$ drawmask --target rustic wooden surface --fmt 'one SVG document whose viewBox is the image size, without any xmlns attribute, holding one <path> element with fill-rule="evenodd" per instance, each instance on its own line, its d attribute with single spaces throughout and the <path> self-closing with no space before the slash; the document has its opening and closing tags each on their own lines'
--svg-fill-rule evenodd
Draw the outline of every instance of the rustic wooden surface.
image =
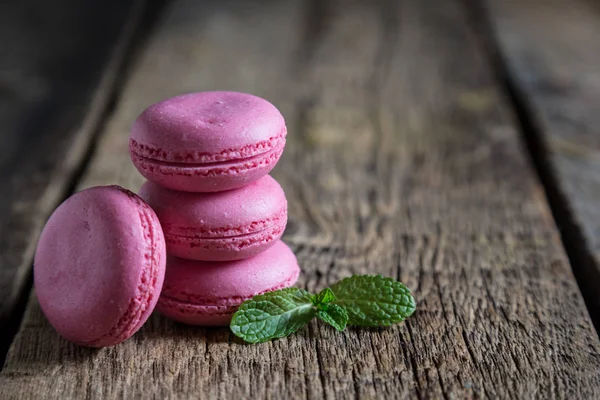
<svg viewBox="0 0 600 400">
<path fill-rule="evenodd" d="M 216 89 L 247 91 L 268 98 L 284 112 L 291 133 L 284 157 L 274 172 L 288 195 L 290 218 L 285 240 L 294 248 L 303 270 L 299 285 L 314 291 L 353 273 L 378 273 L 399 278 L 413 289 L 419 309 L 405 324 L 384 329 L 350 329 L 341 333 L 315 322 L 294 336 L 259 345 L 244 345 L 226 330 L 182 326 L 155 314 L 134 338 L 114 348 L 95 350 L 77 347 L 61 339 L 47 324 L 33 295 L 0 377 L 0 398 L 22 398 L 43 394 L 43 398 L 416 398 L 600 398 L 600 344 L 572 274 L 541 187 L 522 147 L 510 108 L 491 78 L 488 61 L 475 39 L 462 2 L 442 0 L 393 2 L 264 0 L 251 1 L 186 1 L 173 2 L 136 64 L 114 112 L 105 129 L 81 187 L 118 183 L 135 190 L 143 183 L 127 157 L 127 130 L 138 113 L 151 103 L 182 92 Z"/>
<path fill-rule="evenodd" d="M 25 290 L 23 302 L 27 299 L 31 263 L 38 235 L 46 218 L 68 192 L 71 184 L 85 158 L 101 116 L 109 105 L 114 84 L 125 55 L 124 45 L 114 46 L 120 33 L 124 42 L 132 35 L 131 26 L 122 29 L 129 12 L 139 13 L 139 5 L 134 10 L 129 2 L 113 1 L 89 4 L 68 0 L 53 2 L 28 0 L 16 2 L 3 2 L 0 6 L 0 36 L 2 40 L 0 63 L 0 123 L 2 127 L 0 140 L 0 309 L 0 366 L 18 324 L 19 300 Z"/>
<path fill-rule="evenodd" d="M 600 233 L 600 41 L 600 5 L 593 0 L 554 0 L 542 1 L 488 0 L 489 15 L 508 69 L 525 109 L 532 121 L 532 127 L 541 138 L 550 171 L 556 180 L 548 184 L 556 187 L 557 207 L 563 208 L 562 219 L 559 223 L 583 292 L 598 329 L 600 329 Z"/>
</svg>

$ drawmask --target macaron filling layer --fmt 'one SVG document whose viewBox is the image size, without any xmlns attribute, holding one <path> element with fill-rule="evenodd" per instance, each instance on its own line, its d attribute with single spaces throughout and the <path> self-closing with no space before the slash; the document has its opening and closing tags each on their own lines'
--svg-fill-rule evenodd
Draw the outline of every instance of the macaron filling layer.
<svg viewBox="0 0 600 400">
<path fill-rule="evenodd" d="M 135 296 L 131 299 L 127 308 L 123 315 L 110 331 L 101 337 L 91 341 L 79 344 L 95 347 L 101 347 L 114 343 L 115 340 L 121 341 L 126 339 L 138 330 L 145 321 L 151 305 L 157 287 L 159 271 L 159 261 L 161 257 L 157 254 L 159 245 L 158 238 L 161 232 L 156 232 L 154 227 L 158 222 L 152 210 L 133 193 L 125 189 L 118 186 L 112 186 L 128 196 L 139 208 L 139 218 L 143 233 L 143 237 L 146 239 L 143 254 L 144 259 L 146 263 L 142 270 Z"/>
<path fill-rule="evenodd" d="M 250 170 L 268 167 L 275 164 L 282 155 L 285 144 L 285 140 L 283 142 L 269 151 L 249 157 L 240 159 L 233 159 L 219 162 L 197 163 L 173 162 L 149 158 L 133 153 L 131 155 L 133 161 L 137 167 L 148 172 L 160 172 L 161 175 L 170 175 L 199 176 L 208 177 L 224 175 L 233 175 Z"/>
<path fill-rule="evenodd" d="M 285 139 L 287 132 L 285 129 L 278 135 L 256 143 L 243 146 L 239 148 L 232 148 L 213 153 L 197 151 L 177 152 L 169 152 L 153 146 L 139 142 L 132 138 L 129 140 L 129 149 L 131 154 L 141 158 L 149 159 L 158 162 L 185 164 L 194 164 L 198 165 L 216 163 L 227 161 L 248 159 L 281 148 L 285 145 Z"/>
<path fill-rule="evenodd" d="M 191 224 L 187 226 L 182 226 L 174 224 L 163 223 L 163 228 L 168 235 L 172 237 L 182 238 L 197 239 L 224 238 L 231 238 L 244 236 L 261 232 L 283 226 L 284 229 L 287 221 L 287 206 L 284 206 L 272 216 L 241 225 L 237 226 L 233 226 L 213 227 L 209 228 L 205 226 L 196 226 Z"/>
<path fill-rule="evenodd" d="M 210 236 L 186 236 L 174 234 L 169 230 L 170 233 L 165 233 L 165 240 L 169 249 L 173 255 L 185 258 L 215 260 L 227 260 L 243 258 L 256 254 L 264 250 L 281 237 L 285 229 L 287 221 L 287 212 L 285 209 L 280 212 L 279 217 L 271 219 L 270 224 L 259 230 L 252 230 L 249 226 L 239 227 L 237 230 L 229 229 L 225 231 L 230 234 L 236 231 L 241 232 L 249 232 L 239 234 L 235 236 L 223 236 L 219 237 L 214 234 Z M 258 226 L 265 225 L 264 223 L 257 223 Z M 186 231 L 193 229 L 189 227 Z"/>
<path fill-rule="evenodd" d="M 160 311 L 168 308 L 171 312 L 176 309 L 179 313 L 186 314 L 214 316 L 220 315 L 225 316 L 231 316 L 243 302 L 250 299 L 255 296 L 268 292 L 293 286 L 296 282 L 300 271 L 296 271 L 290 278 L 283 283 L 253 294 L 249 296 L 239 296 L 223 298 L 208 298 L 187 293 L 180 293 L 169 295 L 163 293 L 159 299 L 157 309 Z"/>
<path fill-rule="evenodd" d="M 249 257 L 263 251 L 282 236 L 285 226 L 274 226 L 273 228 L 256 233 L 229 238 L 218 239 L 214 238 L 196 239 L 192 238 L 170 237 L 165 237 L 169 250 L 173 255 L 193 259 L 222 261 L 239 259 Z"/>
</svg>

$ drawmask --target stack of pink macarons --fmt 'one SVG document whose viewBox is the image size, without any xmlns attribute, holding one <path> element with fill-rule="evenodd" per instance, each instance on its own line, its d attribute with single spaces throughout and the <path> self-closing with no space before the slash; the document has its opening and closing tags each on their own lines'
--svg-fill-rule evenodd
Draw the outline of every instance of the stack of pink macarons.
<svg viewBox="0 0 600 400">
<path fill-rule="evenodd" d="M 298 278 L 299 268 L 294 254 L 280 239 L 287 222 L 287 202 L 281 187 L 268 174 L 280 158 L 285 144 L 286 128 L 281 113 L 268 102 L 252 95 L 229 92 L 207 92 L 179 96 L 151 106 L 135 121 L 130 138 L 130 153 L 135 166 L 148 180 L 137 195 L 119 186 L 94 187 L 76 193 L 61 204 L 50 217 L 40 236 L 34 262 L 34 283 L 40 306 L 52 326 L 65 338 L 80 345 L 102 347 L 117 344 L 132 336 L 148 319 L 155 307 L 166 316 L 185 323 L 210 326 L 227 325 L 239 304 L 255 295 L 293 285 Z"/>
<path fill-rule="evenodd" d="M 299 270 L 294 254 L 280 239 L 287 222 L 287 202 L 281 186 L 268 174 L 278 161 L 283 151 L 287 132 L 283 117 L 271 103 L 254 95 L 232 92 L 205 92 L 178 96 L 151 106 L 139 116 L 132 128 L 129 149 L 133 164 L 147 180 L 138 193 L 156 213 L 163 230 L 168 254 L 164 284 L 156 309 L 166 316 L 184 323 L 211 326 L 228 324 L 233 313 L 243 301 L 261 293 L 292 286 L 298 278 Z"/>
</svg>

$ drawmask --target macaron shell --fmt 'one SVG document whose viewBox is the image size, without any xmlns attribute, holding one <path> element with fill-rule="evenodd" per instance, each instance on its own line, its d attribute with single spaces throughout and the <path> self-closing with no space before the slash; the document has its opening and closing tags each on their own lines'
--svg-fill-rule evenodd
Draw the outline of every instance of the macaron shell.
<svg viewBox="0 0 600 400">
<path fill-rule="evenodd" d="M 161 297 L 157 309 L 165 316 L 175 321 L 191 325 L 208 326 L 228 326 L 233 315 L 241 303 L 251 297 L 233 300 L 230 305 L 200 305 L 178 301 L 167 297 Z M 290 276 L 288 280 L 263 292 L 256 294 L 261 294 L 265 292 L 291 287 L 297 282 L 298 274 Z"/>
<path fill-rule="evenodd" d="M 287 133 L 284 120 L 277 108 L 264 99 L 245 93 L 221 91 L 190 93 L 174 97 L 150 106 L 139 116 L 132 127 L 131 138 L 132 151 L 141 156 L 152 159 L 178 163 L 210 163 L 251 157 L 271 150 L 273 145 L 279 144 L 279 138 L 284 138 Z"/>
<path fill-rule="evenodd" d="M 178 96 L 153 105 L 143 112 L 134 123 L 130 136 L 129 149 L 132 161 L 140 173 L 149 180 L 165 187 L 180 191 L 199 192 L 215 192 L 243 187 L 270 172 L 279 160 L 284 148 L 287 131 L 283 117 L 276 107 L 264 99 L 248 94 L 233 92 L 201 92 Z"/>
<path fill-rule="evenodd" d="M 190 324 L 213 325 L 223 325 L 229 322 L 232 314 L 242 302 L 258 294 L 291 286 L 296 282 L 300 272 L 295 254 L 281 241 L 277 241 L 271 248 L 251 258 L 228 262 L 203 262 L 169 257 L 165 282 L 157 308 L 163 314 L 175 320 Z"/>
<path fill-rule="evenodd" d="M 222 261 L 240 259 L 255 255 L 269 247 L 283 234 L 287 221 L 287 202 L 281 186 L 271 177 L 267 175 L 257 181 L 239 189 L 216 193 L 190 193 L 173 191 L 148 181 L 141 187 L 139 194 L 156 212 L 162 225 L 170 254 L 184 258 L 209 261 Z"/>
<path fill-rule="evenodd" d="M 58 207 L 48 221 L 40 237 L 34 261 L 34 280 L 37 297 L 43 312 L 59 334 L 69 340 L 82 345 L 101 347 L 118 343 L 126 339 L 138 330 L 148 317 L 155 305 L 163 282 L 166 259 L 165 243 L 161 227 L 155 214 L 139 197 L 124 189 L 116 187 L 95 187 L 75 194 Z"/>
</svg>

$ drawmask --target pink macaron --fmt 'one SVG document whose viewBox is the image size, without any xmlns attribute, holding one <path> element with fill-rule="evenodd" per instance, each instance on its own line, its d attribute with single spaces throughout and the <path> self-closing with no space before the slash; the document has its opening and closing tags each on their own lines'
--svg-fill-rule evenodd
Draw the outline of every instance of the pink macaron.
<svg viewBox="0 0 600 400">
<path fill-rule="evenodd" d="M 233 314 L 242 302 L 258 294 L 293 286 L 297 280 L 300 270 L 295 256 L 288 246 L 279 240 L 269 249 L 253 257 L 242 260 L 227 262 L 201 262 L 169 257 L 164 287 L 156 309 L 171 319 L 188 324 L 208 326 L 223 326 L 228 325 Z"/>
<path fill-rule="evenodd" d="M 287 130 L 281 113 L 268 101 L 252 95 L 234 92 L 203 92 L 182 95 L 152 105 L 139 116 L 133 125 L 129 145 L 130 155 L 135 166 L 144 177 L 158 184 L 175 190 L 193 192 L 214 192 L 239 188 L 256 180 L 268 173 L 275 165 L 283 152 Z"/>
<path fill-rule="evenodd" d="M 239 189 L 215 193 L 191 193 L 170 190 L 148 181 L 140 189 L 139 194 L 155 211 L 162 225 L 169 254 L 186 259 L 209 261 L 226 261 L 246 258 L 258 254 L 273 245 L 282 235 L 287 223 L 287 202 L 281 186 L 271 176 L 267 175 L 258 180 Z"/>
<path fill-rule="evenodd" d="M 42 310 L 56 331 L 66 339 L 84 346 L 103 347 L 120 343 L 135 333 L 149 317 L 158 300 L 164 279 L 166 259 L 165 242 L 159 221 L 153 210 L 136 195 L 116 185 L 92 188 L 76 193 L 60 205 L 52 214 L 42 232 L 36 251 L 34 263 L 34 280 L 37 297 Z"/>
</svg>

